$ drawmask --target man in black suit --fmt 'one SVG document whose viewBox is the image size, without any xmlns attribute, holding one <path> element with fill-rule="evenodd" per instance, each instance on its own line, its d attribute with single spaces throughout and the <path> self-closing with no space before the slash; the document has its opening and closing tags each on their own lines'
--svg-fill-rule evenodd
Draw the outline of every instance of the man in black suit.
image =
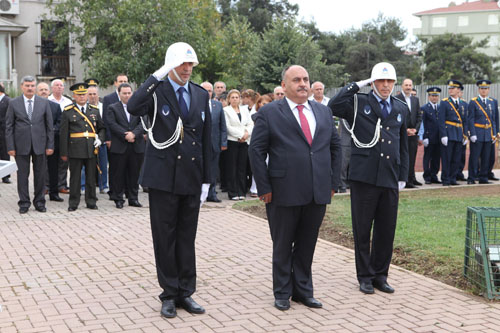
<svg viewBox="0 0 500 333">
<path fill-rule="evenodd" d="M 196 288 L 195 242 L 200 204 L 200 193 L 202 202 L 206 197 L 211 179 L 210 174 L 211 148 L 211 120 L 208 94 L 205 89 L 189 81 L 194 66 L 198 65 L 196 53 L 190 45 L 181 42 L 170 45 L 166 53 L 165 64 L 144 82 L 128 101 L 128 111 L 135 116 L 148 115 L 152 123 L 149 133 L 144 162 L 140 177 L 140 185 L 149 187 L 149 199 L 151 224 L 158 279 L 163 292 L 158 296 L 162 302 L 161 315 L 169 318 L 176 317 L 176 304 L 193 313 L 200 314 L 205 312 L 204 308 L 197 304 L 191 297 Z"/>
<path fill-rule="evenodd" d="M 386 282 L 392 255 L 398 208 L 399 192 L 405 185 L 408 175 L 408 148 L 405 116 L 409 113 L 405 103 L 391 95 L 396 79 L 396 71 L 391 64 L 383 62 L 373 66 L 371 78 L 357 83 L 351 83 L 344 87 L 329 103 L 334 115 L 347 120 L 354 134 L 351 149 L 350 171 L 349 175 L 351 194 L 351 207 L 357 277 L 360 284 L 360 291 L 367 294 L 374 294 L 374 287 L 384 292 L 391 293 L 395 290 Z M 358 93 L 359 89 L 371 82 L 373 90 L 368 94 Z M 372 225 L 373 235 L 371 240 Z"/>
<path fill-rule="evenodd" d="M 210 99 L 210 104 L 209 102 L 212 124 L 211 135 L 212 149 L 211 174 L 212 179 L 210 185 L 207 201 L 216 202 L 222 202 L 218 197 L 217 199 L 216 187 L 217 173 L 218 175 L 219 158 L 221 151 L 227 150 L 227 129 L 222 104 L 212 98 L 213 90 L 211 83 L 207 82 L 204 82 L 200 85 L 209 93 Z"/>
<path fill-rule="evenodd" d="M 276 309 L 285 310 L 290 308 L 289 298 L 313 308 L 321 308 L 322 304 L 314 298 L 311 267 L 318 234 L 326 209 L 340 182 L 341 154 L 340 140 L 330 111 L 327 107 L 313 101 L 308 101 L 310 86 L 308 72 L 301 66 L 294 65 L 283 69 L 282 84 L 286 98 L 266 104 L 259 111 L 253 131 L 249 154 L 260 199 L 266 203 L 266 210 L 273 242 L 273 290 Z M 269 165 L 265 160 L 269 155 Z"/>
<path fill-rule="evenodd" d="M 32 160 L 34 173 L 34 196 L 33 203 L 37 211 L 42 212 L 46 212 L 44 193 L 45 178 L 46 172 L 46 155 L 52 155 L 54 151 L 54 138 L 52 112 L 48 100 L 35 95 L 36 81 L 34 77 L 30 76 L 24 76 L 21 81 L 21 85 L 22 95 L 10 101 L 6 117 L 6 133 L 7 151 L 9 155 L 15 157 L 18 169 L 17 178 L 17 185 L 19 197 L 19 212 L 23 214 L 28 212 L 30 205 L 29 188 L 30 160 Z"/>
<path fill-rule="evenodd" d="M 9 161 L 10 157 L 7 152 L 7 149 L 5 139 L 5 122 L 6 114 L 10 99 L 5 93 L 4 85 L 0 82 L 0 159 L 3 160 Z M 2 182 L 7 184 L 11 183 L 10 178 L 10 174 L 2 178 Z"/>
<path fill-rule="evenodd" d="M 407 103 L 409 114 L 406 118 L 407 120 L 406 126 L 407 126 L 409 161 L 409 168 L 408 181 L 405 188 L 414 188 L 423 184 L 416 180 L 415 173 L 415 165 L 418 146 L 418 133 L 422 120 L 422 110 L 421 110 L 418 97 L 412 95 L 413 83 L 411 79 L 408 78 L 403 81 L 402 88 L 404 90 L 395 97 Z"/>
<path fill-rule="evenodd" d="M 125 184 L 128 183 L 128 198 L 129 206 L 142 207 L 138 200 L 138 184 L 139 174 L 143 159 L 145 150 L 144 131 L 141 122 L 140 117 L 132 115 L 127 111 L 127 104 L 132 94 L 132 87 L 127 83 L 123 83 L 118 88 L 120 101 L 109 106 L 107 115 L 109 130 L 111 134 L 111 141 L 110 152 L 112 156 L 110 168 L 114 178 L 114 191 L 111 197 L 115 202 L 117 208 L 123 208 L 124 199 L 123 199 Z"/>
<path fill-rule="evenodd" d="M 60 157 L 59 150 L 59 142 L 60 138 L 59 135 L 60 123 L 62 112 L 60 105 L 56 103 L 49 100 L 49 104 L 52 112 L 53 123 L 54 133 L 54 153 L 47 157 L 48 176 L 49 192 L 49 200 L 54 201 L 60 202 L 65 201 L 59 196 L 58 181 L 59 161 Z M 36 91 L 37 95 L 44 98 L 48 98 L 50 94 L 49 85 L 44 82 L 40 82 L 37 86 Z"/>
</svg>

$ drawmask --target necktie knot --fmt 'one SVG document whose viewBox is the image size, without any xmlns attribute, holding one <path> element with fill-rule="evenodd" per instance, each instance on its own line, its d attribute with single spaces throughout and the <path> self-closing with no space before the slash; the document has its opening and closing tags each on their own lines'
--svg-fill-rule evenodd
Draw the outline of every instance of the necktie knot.
<svg viewBox="0 0 500 333">
<path fill-rule="evenodd" d="M 389 104 L 386 100 L 382 100 L 381 102 L 380 100 L 380 104 L 382 104 L 382 116 L 384 120 L 389 114 L 388 108 Z"/>
<path fill-rule="evenodd" d="M 303 110 L 305 106 L 303 105 L 297 105 L 297 110 L 298 108 L 299 113 L 303 112 Z"/>
</svg>

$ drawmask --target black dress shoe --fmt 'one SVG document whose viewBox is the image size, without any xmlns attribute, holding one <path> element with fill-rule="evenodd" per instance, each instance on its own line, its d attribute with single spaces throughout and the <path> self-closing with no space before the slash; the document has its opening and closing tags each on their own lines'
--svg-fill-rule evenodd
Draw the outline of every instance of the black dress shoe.
<svg viewBox="0 0 500 333">
<path fill-rule="evenodd" d="M 142 204 L 139 203 L 139 201 L 135 200 L 131 201 L 129 201 L 129 206 L 138 207 L 142 207 Z"/>
<path fill-rule="evenodd" d="M 443 186 L 450 186 L 450 183 L 442 183 Z"/>
<path fill-rule="evenodd" d="M 416 186 L 412 183 L 410 183 L 408 182 L 405 187 L 406 188 L 416 188 Z"/>
<path fill-rule="evenodd" d="M 222 202 L 222 200 L 216 197 L 217 198 L 207 198 L 207 202 L 214 202 L 218 203 Z"/>
<path fill-rule="evenodd" d="M 50 195 L 49 198 L 50 201 L 62 202 L 65 200 L 62 198 L 57 194 L 54 195 Z"/>
<path fill-rule="evenodd" d="M 341 187 L 338 189 L 338 193 L 346 193 L 347 192 L 346 188 L 342 187 Z"/>
<path fill-rule="evenodd" d="M 496 181 L 500 180 L 500 179 L 495 177 L 496 176 L 489 176 L 488 179 L 491 180 Z"/>
<path fill-rule="evenodd" d="M 430 185 L 428 184 L 432 184 L 432 182 L 428 180 L 427 181 L 426 179 L 425 184 Z"/>
<path fill-rule="evenodd" d="M 22 214 L 24 214 L 28 212 L 29 208 L 27 207 L 20 207 L 19 209 L 19 213 Z"/>
<path fill-rule="evenodd" d="M 69 208 L 68 206 L 68 211 L 72 212 L 70 211 L 76 211 L 77 207 L 74 207 L 70 206 Z"/>
<path fill-rule="evenodd" d="M 450 181 L 450 185 L 455 186 L 459 185 L 456 181 L 452 181 L 451 183 Z"/>
<path fill-rule="evenodd" d="M 288 299 L 275 299 L 274 305 L 278 310 L 285 311 L 289 309 L 290 307 L 290 303 Z"/>
<path fill-rule="evenodd" d="M 475 181 L 473 180 L 467 180 L 467 184 L 475 184 Z"/>
<path fill-rule="evenodd" d="M 313 308 L 322 308 L 322 303 L 313 297 L 300 297 L 292 296 L 292 300 L 296 302 L 300 302 L 301 303 L 308 307 Z"/>
<path fill-rule="evenodd" d="M 466 180 L 464 176 L 458 176 L 456 179 L 459 181 L 465 181 Z"/>
<path fill-rule="evenodd" d="M 436 179 L 432 179 L 431 182 L 432 183 L 439 184 L 443 183 L 442 182 Z"/>
<path fill-rule="evenodd" d="M 36 205 L 35 210 L 39 212 L 45 213 L 47 210 L 45 206 L 37 206 Z"/>
<path fill-rule="evenodd" d="M 422 183 L 419 182 L 415 180 L 414 182 L 413 180 L 413 184 L 416 186 L 422 186 Z"/>
<path fill-rule="evenodd" d="M 488 181 L 481 180 L 480 179 L 479 184 L 494 184 L 492 182 Z"/>
<path fill-rule="evenodd" d="M 379 290 L 386 293 L 394 293 L 395 290 L 386 282 L 380 282 L 374 281 L 373 284 L 374 287 Z"/>
<path fill-rule="evenodd" d="M 372 283 L 370 282 L 361 282 L 360 285 L 360 291 L 366 294 L 373 294 L 374 292 L 374 288 Z"/>
<path fill-rule="evenodd" d="M 183 308 L 187 311 L 191 313 L 197 314 L 201 314 L 205 313 L 205 309 L 194 301 L 191 297 L 182 297 L 184 298 L 179 298 L 176 302 L 179 306 Z"/>
<path fill-rule="evenodd" d="M 85 206 L 89 209 L 96 210 L 98 209 L 97 205 L 93 204 L 95 205 L 88 204 Z"/>
<path fill-rule="evenodd" d="M 172 318 L 176 317 L 176 311 L 175 302 L 172 298 L 171 300 L 164 300 L 162 303 L 161 312 L 161 316 L 168 318 Z"/>
<path fill-rule="evenodd" d="M 12 183 L 10 179 L 11 178 L 5 178 L 1 180 L 3 181 L 1 182 L 8 184 Z"/>
<path fill-rule="evenodd" d="M 115 202 L 116 208 L 121 209 L 123 208 L 123 202 L 121 201 L 117 201 Z"/>
</svg>

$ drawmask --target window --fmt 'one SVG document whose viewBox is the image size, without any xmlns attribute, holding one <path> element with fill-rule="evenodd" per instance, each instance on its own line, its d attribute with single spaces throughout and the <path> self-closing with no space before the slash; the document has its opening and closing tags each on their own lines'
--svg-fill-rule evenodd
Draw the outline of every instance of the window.
<svg viewBox="0 0 500 333">
<path fill-rule="evenodd" d="M 69 76 L 69 39 L 67 38 L 61 42 L 56 39 L 59 30 L 64 28 L 65 23 L 61 22 L 45 21 L 41 21 L 41 46 L 42 76 Z M 59 46 L 58 42 L 63 44 Z"/>
<path fill-rule="evenodd" d="M 458 26 L 468 26 L 469 24 L 469 17 L 467 16 L 459 16 L 458 19 Z"/>
<path fill-rule="evenodd" d="M 9 40 L 10 36 L 9 33 L 6 33 L 0 32 L 0 80 L 6 80 L 10 79 L 9 64 L 10 55 L 9 46 Z"/>
<path fill-rule="evenodd" d="M 496 14 L 489 14 L 488 17 L 488 25 L 498 25 L 499 20 L 498 19 L 498 15 Z"/>
<path fill-rule="evenodd" d="M 442 28 L 446 27 L 447 21 L 446 17 L 434 17 L 432 20 L 432 26 L 435 28 Z"/>
</svg>

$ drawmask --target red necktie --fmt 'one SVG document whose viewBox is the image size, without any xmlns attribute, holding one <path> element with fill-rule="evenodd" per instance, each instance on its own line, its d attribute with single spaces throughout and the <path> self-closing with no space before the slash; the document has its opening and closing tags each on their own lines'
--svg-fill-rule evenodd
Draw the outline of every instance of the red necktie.
<svg viewBox="0 0 500 333">
<path fill-rule="evenodd" d="M 305 106 L 303 105 L 297 105 L 297 109 L 299 113 L 300 124 L 303 132 L 310 146 L 311 144 L 312 146 L 312 137 L 310 129 L 309 124 L 306 117 L 303 112 L 303 110 Z"/>
</svg>

